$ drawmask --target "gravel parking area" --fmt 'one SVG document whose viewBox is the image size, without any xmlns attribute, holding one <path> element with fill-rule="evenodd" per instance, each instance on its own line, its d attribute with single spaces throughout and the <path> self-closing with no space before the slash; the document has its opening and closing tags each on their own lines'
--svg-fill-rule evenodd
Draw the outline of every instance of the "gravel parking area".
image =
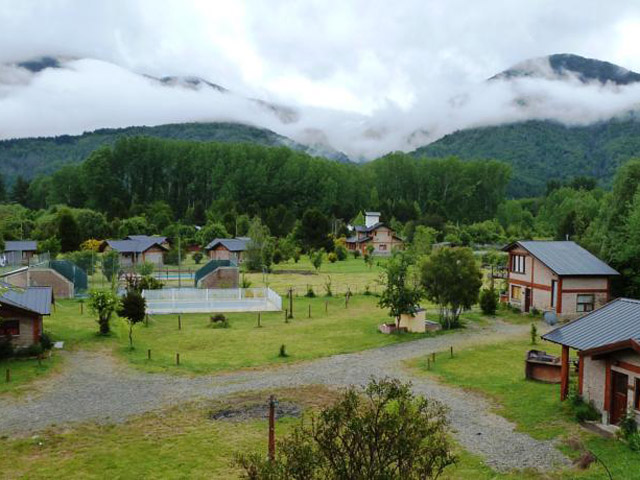
<svg viewBox="0 0 640 480">
<path fill-rule="evenodd" d="M 338 355 L 309 362 L 268 369 L 213 376 L 190 377 L 143 373 L 119 362 L 107 353 L 82 351 L 69 353 L 64 372 L 39 386 L 34 393 L 20 397 L 0 396 L 0 434 L 23 434 L 51 426 L 87 421 L 106 423 L 123 421 L 131 416 L 177 404 L 200 397 L 215 398 L 239 392 L 314 384 L 341 386 L 366 384 L 370 378 L 390 376 L 413 382 L 415 391 L 445 403 L 451 409 L 450 418 L 457 440 L 469 451 L 484 457 L 488 465 L 499 471 L 530 468 L 540 470 L 547 470 L 569 462 L 550 442 L 536 440 L 526 434 L 515 432 L 513 424 L 492 412 L 490 403 L 478 395 L 442 385 L 428 378 L 413 376 L 401 366 L 402 361 L 436 351 L 462 348 L 466 345 L 500 341 L 512 336 L 526 333 L 529 326 L 500 324 L 351 354 Z"/>
</svg>

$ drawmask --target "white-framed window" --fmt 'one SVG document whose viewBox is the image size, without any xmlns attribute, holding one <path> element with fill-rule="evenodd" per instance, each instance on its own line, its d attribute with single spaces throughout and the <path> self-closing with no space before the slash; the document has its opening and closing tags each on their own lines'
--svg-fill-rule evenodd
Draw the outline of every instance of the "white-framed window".
<svg viewBox="0 0 640 480">
<path fill-rule="evenodd" d="M 511 271 L 514 273 L 524 274 L 525 272 L 525 258 L 527 258 L 523 255 L 513 255 L 511 258 Z"/>
<path fill-rule="evenodd" d="M 594 310 L 594 302 L 595 296 L 592 294 L 578 294 L 576 302 L 576 312 L 589 312 Z"/>
</svg>

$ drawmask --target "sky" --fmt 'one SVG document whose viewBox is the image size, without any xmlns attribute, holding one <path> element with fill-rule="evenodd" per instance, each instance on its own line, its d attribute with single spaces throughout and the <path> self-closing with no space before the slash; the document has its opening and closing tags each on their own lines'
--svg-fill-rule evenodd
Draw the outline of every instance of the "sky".
<svg viewBox="0 0 640 480">
<path fill-rule="evenodd" d="M 640 100 L 637 90 L 615 97 L 600 88 L 572 92 L 555 85 L 521 83 L 518 91 L 486 87 L 483 80 L 521 61 L 554 53 L 573 53 L 615 63 L 640 72 L 640 2 L 617 0 L 525 0 L 455 0 L 343 1 L 89 0 L 0 0 L 0 64 L 7 64 L 43 55 L 93 60 L 71 62 L 71 73 L 49 72 L 26 80 L 15 70 L 0 71 L 0 137 L 76 133 L 96 127 L 174 121 L 225 119 L 258 124 L 299 140 L 320 139 L 354 156 L 372 157 L 388 150 L 415 147 L 407 138 L 419 130 L 426 142 L 460 127 L 521 119 L 509 106 L 515 95 L 542 93 L 556 99 L 526 113 L 535 116 L 564 115 L 563 120 L 586 118 L 595 119 L 612 114 L 611 106 Z M 210 92 L 198 96 L 190 91 L 166 93 L 134 76 L 197 75 L 231 90 L 238 95 L 232 99 Z M 300 109 L 300 119 L 295 125 L 278 122 L 241 98 L 258 98 Z M 465 108 L 450 107 L 461 102 Z"/>
</svg>

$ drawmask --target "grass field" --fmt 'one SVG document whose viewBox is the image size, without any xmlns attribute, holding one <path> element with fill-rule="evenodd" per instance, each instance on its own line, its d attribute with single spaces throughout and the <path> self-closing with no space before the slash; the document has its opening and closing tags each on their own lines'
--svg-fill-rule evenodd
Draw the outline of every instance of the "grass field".
<svg viewBox="0 0 640 480">
<path fill-rule="evenodd" d="M 572 416 L 568 405 L 559 401 L 559 386 L 524 380 L 524 355 L 532 347 L 527 339 L 521 341 L 468 348 L 457 353 L 453 359 L 443 355 L 443 360 L 431 365 L 431 370 L 427 371 L 426 358 L 410 364 L 427 374 L 436 376 L 440 381 L 485 394 L 496 402 L 496 412 L 515 423 L 518 429 L 540 439 L 561 439 L 560 448 L 572 458 L 580 453 L 568 447 L 564 441 L 570 438 L 581 441 L 587 449 L 595 453 L 610 469 L 614 478 L 640 479 L 640 455 L 629 450 L 627 446 L 618 441 L 602 438 L 582 429 Z M 605 470 L 600 464 L 594 465 L 584 472 L 574 470 L 559 472 L 546 478 L 564 478 L 597 479 L 606 478 Z M 478 471 L 470 469 L 468 478 L 503 478 L 486 476 L 486 467 L 478 464 Z M 546 342 L 538 347 L 555 354 L 559 351 L 557 347 Z M 471 365 L 482 365 L 482 368 L 470 368 Z M 466 467 L 473 467 L 472 460 Z"/>
<path fill-rule="evenodd" d="M 28 391 L 29 385 L 36 380 L 44 377 L 59 369 L 62 362 L 61 357 L 53 353 L 51 357 L 43 359 L 40 363 L 35 359 L 22 359 L 4 360 L 0 361 L 0 394 L 8 392 L 17 393 Z M 6 382 L 6 372 L 8 368 L 10 371 L 10 382 Z"/>
</svg>

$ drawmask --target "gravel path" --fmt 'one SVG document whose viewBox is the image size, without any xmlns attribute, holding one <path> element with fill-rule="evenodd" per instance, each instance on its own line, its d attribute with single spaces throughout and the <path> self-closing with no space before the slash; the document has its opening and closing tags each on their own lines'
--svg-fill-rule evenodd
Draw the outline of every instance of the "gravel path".
<svg viewBox="0 0 640 480">
<path fill-rule="evenodd" d="M 64 425 L 72 422 L 93 421 L 105 423 L 122 421 L 131 416 L 201 397 L 218 397 L 239 392 L 311 384 L 341 386 L 366 384 L 371 377 L 391 376 L 413 382 L 415 392 L 444 402 L 451 410 L 450 419 L 458 441 L 469 451 L 484 457 L 488 465 L 499 471 L 529 468 L 547 470 L 569 461 L 549 442 L 536 440 L 525 434 L 515 432 L 513 424 L 492 412 L 490 402 L 478 395 L 442 385 L 424 376 L 413 376 L 399 365 L 402 361 L 436 351 L 448 350 L 449 346 L 459 349 L 469 344 L 489 343 L 525 333 L 529 327 L 495 323 L 490 327 L 430 338 L 349 354 L 333 356 L 313 361 L 265 370 L 244 372 L 213 376 L 188 377 L 143 373 L 119 363 L 106 353 L 81 351 L 69 354 L 64 372 L 46 382 L 32 394 L 20 397 L 0 397 L 0 434 L 31 432 L 53 425 Z"/>
</svg>

